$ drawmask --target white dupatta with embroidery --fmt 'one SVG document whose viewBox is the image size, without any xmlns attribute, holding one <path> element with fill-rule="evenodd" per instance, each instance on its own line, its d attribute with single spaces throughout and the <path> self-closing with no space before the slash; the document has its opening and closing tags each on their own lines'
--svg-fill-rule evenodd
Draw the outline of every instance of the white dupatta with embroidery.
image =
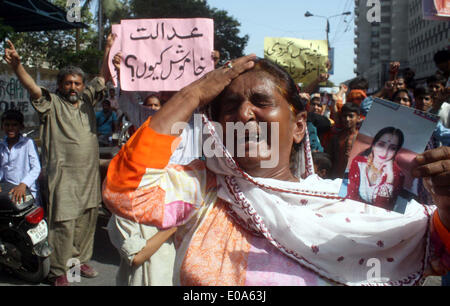
<svg viewBox="0 0 450 306">
<path fill-rule="evenodd" d="M 338 193 L 341 181 L 322 180 L 316 175 L 312 175 L 312 159 L 309 151 L 304 148 L 309 148 L 307 135 L 296 163 L 302 168 L 294 172 L 308 177 L 297 183 L 251 177 L 240 168 L 227 151 L 217 134 L 211 121 L 204 115 L 202 119 L 214 141 L 215 148 L 223 151 L 224 157 L 207 158 L 207 167 L 217 175 L 218 186 L 218 197 L 228 202 L 240 221 L 258 235 L 262 235 L 272 244 L 285 254 L 329 281 L 346 285 L 411 285 L 418 284 L 423 280 L 425 268 L 428 262 L 429 244 L 429 227 L 430 217 L 435 207 L 425 207 L 412 200 L 408 205 L 404 215 L 339 197 Z"/>
</svg>

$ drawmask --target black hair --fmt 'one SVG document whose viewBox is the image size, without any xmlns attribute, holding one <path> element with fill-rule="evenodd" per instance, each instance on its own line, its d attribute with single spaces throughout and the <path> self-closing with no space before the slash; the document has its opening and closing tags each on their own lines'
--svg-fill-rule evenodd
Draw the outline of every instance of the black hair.
<svg viewBox="0 0 450 306">
<path fill-rule="evenodd" d="M 427 78 L 426 82 L 428 86 L 433 83 L 437 83 L 442 84 L 445 88 L 447 81 L 445 77 L 440 74 L 436 74 Z"/>
<path fill-rule="evenodd" d="M 144 101 L 145 101 L 150 98 L 155 97 L 159 99 L 160 101 L 160 94 L 156 93 L 151 93 L 145 97 Z"/>
<path fill-rule="evenodd" d="M 316 165 L 318 170 L 326 169 L 329 173 L 330 170 L 331 172 L 332 166 L 331 156 L 329 154 L 322 152 L 312 152 L 312 156 L 314 165 Z"/>
<path fill-rule="evenodd" d="M 316 128 L 319 136 L 320 137 L 331 129 L 331 124 L 330 120 L 326 117 L 322 115 L 316 113 L 308 112 L 307 117 L 307 121 L 312 123 Z"/>
<path fill-rule="evenodd" d="M 395 154 L 397 154 L 399 150 L 400 150 L 404 143 L 404 134 L 400 129 L 393 127 L 385 127 L 378 132 L 373 139 L 373 140 L 369 149 L 365 150 L 361 155 L 368 156 L 372 151 L 373 146 L 377 143 L 382 136 L 386 134 L 391 134 L 396 136 L 399 138 L 399 142 Z"/>
<path fill-rule="evenodd" d="M 403 72 L 402 70 L 398 72 L 396 78 L 397 79 L 403 79 L 406 83 L 406 79 L 405 77 L 404 70 Z"/>
<path fill-rule="evenodd" d="M 19 110 L 15 109 L 9 109 L 4 112 L 1 117 L 1 122 L 2 126 L 4 122 L 6 120 L 12 120 L 16 121 L 21 125 L 23 126 L 24 124 L 24 115 Z"/>
<path fill-rule="evenodd" d="M 413 90 L 416 88 L 417 84 L 416 80 L 415 79 L 415 72 L 412 68 L 406 67 L 400 73 L 403 78 L 405 82 L 406 88 L 409 88 Z"/>
<path fill-rule="evenodd" d="M 437 52 L 434 56 L 434 61 L 436 65 L 438 65 L 442 63 L 446 62 L 450 60 L 450 50 L 446 49 L 445 49 Z"/>
<path fill-rule="evenodd" d="M 341 114 L 349 113 L 353 112 L 358 114 L 359 116 L 361 112 L 360 107 L 360 106 L 352 102 L 347 102 L 342 106 L 341 110 Z"/>
<path fill-rule="evenodd" d="M 393 95 L 391 100 L 395 102 L 395 100 L 399 94 L 403 92 L 404 93 L 406 93 L 409 99 L 411 104 L 413 103 L 413 99 L 411 95 L 407 89 L 400 89 L 396 91 Z"/>
<path fill-rule="evenodd" d="M 110 106 L 111 106 L 111 101 L 107 99 L 106 99 L 101 102 L 107 104 Z"/>
<path fill-rule="evenodd" d="M 143 99 L 143 104 L 146 105 L 146 103 L 149 99 L 154 97 L 157 98 L 158 101 L 161 106 L 162 104 L 162 102 L 159 94 L 153 93 L 145 97 L 144 101 Z"/>
<path fill-rule="evenodd" d="M 411 68 L 409 67 L 405 67 L 401 72 L 406 82 L 408 83 L 413 81 L 415 76 L 415 71 Z M 410 79 L 409 77 L 410 75 Z"/>
<path fill-rule="evenodd" d="M 310 102 L 318 100 L 320 103 L 321 101 L 321 97 L 317 96 L 313 96 L 315 97 L 311 97 Z"/>
<path fill-rule="evenodd" d="M 369 86 L 368 80 L 362 77 L 358 77 L 352 80 L 351 80 L 348 86 L 349 88 L 349 90 L 358 90 L 356 89 L 363 90 L 368 90 Z"/>
<path fill-rule="evenodd" d="M 59 71 L 59 72 L 57 76 L 57 83 L 58 85 L 62 84 L 62 83 L 67 75 L 79 75 L 82 79 L 84 85 L 86 82 L 86 76 L 84 72 L 81 68 L 74 66 L 68 66 L 63 68 Z"/>
<path fill-rule="evenodd" d="M 417 98 L 421 96 L 425 96 L 430 95 L 430 97 L 432 93 L 428 87 L 421 87 L 423 86 L 419 87 L 414 90 L 414 94 L 415 98 Z"/>
</svg>

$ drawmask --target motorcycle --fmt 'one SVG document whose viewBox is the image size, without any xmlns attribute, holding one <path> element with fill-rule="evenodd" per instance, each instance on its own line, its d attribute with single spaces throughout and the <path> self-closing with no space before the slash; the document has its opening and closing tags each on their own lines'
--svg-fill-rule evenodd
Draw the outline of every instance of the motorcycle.
<svg viewBox="0 0 450 306">
<path fill-rule="evenodd" d="M 0 200 L 0 265 L 10 272 L 23 280 L 35 283 L 42 282 L 48 275 L 50 268 L 50 260 L 49 256 L 52 251 L 48 243 L 48 227 L 44 215 L 44 209 L 35 205 L 35 201 L 28 188 L 25 199 L 18 203 L 14 203 L 9 192 L 15 185 L 8 183 L 1 183 Z"/>
</svg>

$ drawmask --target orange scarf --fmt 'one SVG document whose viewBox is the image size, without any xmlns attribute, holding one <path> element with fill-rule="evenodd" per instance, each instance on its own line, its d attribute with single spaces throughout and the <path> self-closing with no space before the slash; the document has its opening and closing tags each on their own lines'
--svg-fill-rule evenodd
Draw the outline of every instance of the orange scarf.
<svg viewBox="0 0 450 306">
<path fill-rule="evenodd" d="M 357 89 L 353 90 L 351 90 L 346 99 L 348 101 L 346 102 L 351 102 L 356 104 L 359 106 L 366 97 L 367 99 L 367 95 L 365 91 Z"/>
</svg>

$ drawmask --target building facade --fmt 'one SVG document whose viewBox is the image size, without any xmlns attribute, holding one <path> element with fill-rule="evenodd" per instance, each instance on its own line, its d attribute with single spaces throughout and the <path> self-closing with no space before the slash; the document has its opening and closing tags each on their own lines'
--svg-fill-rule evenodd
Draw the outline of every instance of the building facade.
<svg viewBox="0 0 450 306">
<path fill-rule="evenodd" d="M 366 78 L 369 82 L 369 93 L 381 88 L 388 79 L 389 62 L 399 61 L 402 68 L 411 67 L 416 73 L 416 79 L 424 79 L 437 71 L 433 61 L 434 54 L 438 51 L 448 47 L 449 41 L 450 23 L 446 21 L 434 21 L 424 20 L 422 16 L 422 0 L 380 0 L 380 21 L 369 22 L 368 13 L 372 8 L 369 0 L 355 0 L 355 62 L 356 66 L 354 72 L 359 76 Z"/>
<path fill-rule="evenodd" d="M 423 79 L 435 73 L 437 69 L 434 63 L 433 57 L 436 52 L 449 47 L 450 21 L 444 21 L 424 20 L 422 17 L 422 0 L 409 0 L 408 15 L 408 23 L 409 27 L 408 38 L 408 57 L 409 65 L 416 70 L 416 78 Z"/>
</svg>

